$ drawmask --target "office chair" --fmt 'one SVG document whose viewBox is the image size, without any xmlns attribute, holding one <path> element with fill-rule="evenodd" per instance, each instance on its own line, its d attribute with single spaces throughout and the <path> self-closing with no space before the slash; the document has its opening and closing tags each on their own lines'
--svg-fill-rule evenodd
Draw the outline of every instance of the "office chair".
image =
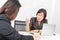
<svg viewBox="0 0 60 40">
<path fill-rule="evenodd" d="M 26 27 L 24 26 L 26 26 L 25 21 L 21 21 L 15 20 L 14 23 L 14 29 L 17 31 L 26 31 Z"/>
</svg>

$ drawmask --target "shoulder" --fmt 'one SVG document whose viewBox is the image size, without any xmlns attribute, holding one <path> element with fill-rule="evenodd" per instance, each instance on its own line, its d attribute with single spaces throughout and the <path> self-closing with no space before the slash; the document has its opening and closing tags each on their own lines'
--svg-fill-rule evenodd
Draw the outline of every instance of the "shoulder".
<svg viewBox="0 0 60 40">
<path fill-rule="evenodd" d="M 42 22 L 47 23 L 48 23 L 47 19 L 46 19 Z"/>
<path fill-rule="evenodd" d="M 0 20 L 0 26 L 9 26 L 12 25 L 8 22 L 3 20 Z"/>
<path fill-rule="evenodd" d="M 31 20 L 36 20 L 36 17 L 32 17 Z"/>
<path fill-rule="evenodd" d="M 30 20 L 30 22 L 31 22 L 35 23 L 37 19 L 36 17 L 32 17 Z"/>
<path fill-rule="evenodd" d="M 2 20 L 0 20 L 0 30 L 12 30 L 13 29 L 10 23 Z"/>
<path fill-rule="evenodd" d="M 0 33 L 3 35 L 7 35 L 13 32 L 14 32 L 14 30 L 11 25 L 12 24 L 10 24 L 7 22 L 2 20 L 2 22 L 0 19 Z"/>
</svg>

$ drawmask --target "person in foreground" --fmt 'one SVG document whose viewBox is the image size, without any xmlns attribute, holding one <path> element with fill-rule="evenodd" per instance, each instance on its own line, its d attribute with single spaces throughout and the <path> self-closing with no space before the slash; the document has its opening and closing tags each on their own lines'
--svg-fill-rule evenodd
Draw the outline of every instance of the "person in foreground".
<svg viewBox="0 0 60 40">
<path fill-rule="evenodd" d="M 9 0 L 1 7 L 0 12 L 0 40 L 38 40 L 39 34 L 37 33 L 31 36 L 26 36 L 19 34 L 18 33 L 14 28 L 12 28 L 11 24 L 10 20 L 11 21 L 16 18 L 16 17 L 18 13 L 19 9 L 21 6 L 18 0 Z"/>
<path fill-rule="evenodd" d="M 32 17 L 29 22 L 29 19 L 26 19 L 26 30 L 27 32 L 31 31 L 32 32 L 36 32 L 41 33 L 42 32 L 42 28 L 44 23 L 47 23 L 46 14 L 47 16 L 47 11 L 45 9 L 41 8 L 42 9 L 39 9 L 36 15 L 36 17 Z"/>
</svg>

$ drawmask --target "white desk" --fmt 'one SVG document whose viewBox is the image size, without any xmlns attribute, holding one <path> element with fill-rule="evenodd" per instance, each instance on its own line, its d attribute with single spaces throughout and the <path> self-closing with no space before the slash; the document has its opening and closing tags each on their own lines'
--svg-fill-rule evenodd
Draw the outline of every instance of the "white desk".
<svg viewBox="0 0 60 40">
<path fill-rule="evenodd" d="M 58 33 L 56 33 L 56 36 L 40 36 L 39 40 L 60 40 L 60 34 Z M 29 32 L 24 32 L 20 31 L 19 34 L 26 35 L 31 35 L 29 36 L 33 35 L 28 33 Z"/>
<path fill-rule="evenodd" d="M 28 35 L 30 36 L 33 35 L 28 32 L 21 31 L 17 33 L 24 35 Z"/>
<path fill-rule="evenodd" d="M 56 36 L 40 36 L 42 37 L 38 40 L 60 40 L 60 34 L 56 33 Z"/>
</svg>

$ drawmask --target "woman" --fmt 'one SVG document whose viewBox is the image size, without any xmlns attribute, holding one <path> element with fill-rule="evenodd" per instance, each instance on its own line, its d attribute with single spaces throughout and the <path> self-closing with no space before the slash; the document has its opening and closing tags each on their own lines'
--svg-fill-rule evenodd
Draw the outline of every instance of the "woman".
<svg viewBox="0 0 60 40">
<path fill-rule="evenodd" d="M 28 19 L 26 21 L 26 31 L 39 32 L 43 31 L 42 30 L 43 24 L 46 23 L 47 23 L 47 21 L 46 17 L 47 13 L 45 9 L 41 8 L 42 9 L 39 9 L 36 15 L 36 17 L 32 17 L 30 21 L 30 23 Z"/>
<path fill-rule="evenodd" d="M 39 36 L 35 34 L 31 36 L 25 36 L 18 34 L 18 32 L 16 30 L 12 28 L 10 21 L 16 18 L 16 17 L 18 13 L 19 9 L 21 6 L 18 0 L 8 0 L 3 6 L 0 10 L 0 40 L 36 40 L 37 38 L 35 37 L 39 37 Z"/>
</svg>

